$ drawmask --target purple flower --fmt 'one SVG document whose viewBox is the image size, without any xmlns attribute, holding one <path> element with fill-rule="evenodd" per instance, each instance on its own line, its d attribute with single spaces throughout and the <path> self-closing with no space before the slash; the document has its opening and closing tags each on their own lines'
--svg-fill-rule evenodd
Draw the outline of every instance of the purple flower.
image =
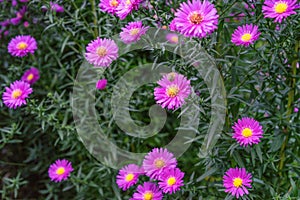
<svg viewBox="0 0 300 200">
<path fill-rule="evenodd" d="M 184 185 L 183 182 L 184 173 L 179 170 L 181 169 L 175 168 L 171 168 L 169 169 L 165 169 L 162 174 L 159 178 L 160 182 L 158 183 L 160 187 L 163 191 L 164 193 L 168 193 L 172 194 L 173 192 L 175 193 L 178 189 L 179 191 L 180 187 Z"/>
<path fill-rule="evenodd" d="M 138 10 L 139 4 L 140 4 L 142 0 L 121 0 L 121 3 L 118 5 L 116 14 L 117 14 L 118 17 L 122 20 L 126 18 L 128 14 L 129 14 L 134 10 Z"/>
<path fill-rule="evenodd" d="M 96 84 L 96 88 L 99 90 L 101 90 L 105 89 L 105 88 L 107 84 L 107 80 L 105 79 L 101 79 L 99 80 L 98 80 Z"/>
<path fill-rule="evenodd" d="M 122 41 L 126 44 L 129 44 L 137 41 L 140 40 L 140 37 L 145 34 L 149 27 L 147 26 L 148 27 L 143 26 L 141 21 L 136 21 L 138 22 L 130 22 L 124 27 L 126 28 L 122 28 L 122 32 L 120 33 L 120 37 Z"/>
<path fill-rule="evenodd" d="M 56 160 L 55 163 L 51 164 L 48 171 L 48 174 L 51 180 L 52 181 L 56 182 L 60 182 L 64 180 L 67 180 L 70 174 L 73 170 L 73 169 L 71 164 L 72 163 L 65 159 L 61 160 Z"/>
<path fill-rule="evenodd" d="M 116 13 L 117 9 L 118 5 L 119 7 L 120 1 L 121 0 L 101 0 L 99 4 L 99 7 L 102 11 L 112 14 Z"/>
<path fill-rule="evenodd" d="M 180 74 L 173 72 L 163 76 L 163 78 L 156 83 L 158 83 L 160 87 L 156 87 L 154 90 L 154 94 L 155 98 L 157 104 L 160 104 L 163 108 L 167 107 L 169 109 L 175 109 L 181 107 L 185 102 L 185 97 L 186 99 L 189 95 L 191 91 L 191 87 L 190 82 L 186 77 Z"/>
<path fill-rule="evenodd" d="M 58 13 L 63 13 L 64 11 L 64 7 L 56 3 L 50 2 L 50 10 L 52 10 Z"/>
<path fill-rule="evenodd" d="M 230 168 L 225 174 L 223 177 L 223 184 L 225 188 L 225 192 L 228 193 L 229 193 L 237 198 L 239 198 L 239 197 L 249 193 L 246 187 L 251 188 L 251 184 L 252 180 L 251 181 L 252 175 L 249 173 L 247 173 L 245 168 Z"/>
<path fill-rule="evenodd" d="M 294 109 L 295 114 L 296 112 L 297 114 L 299 110 L 296 106 Z"/>
<path fill-rule="evenodd" d="M 175 23 L 175 22 L 174 18 L 169 25 L 170 32 L 171 31 L 175 31 L 173 32 L 177 31 Z"/>
<path fill-rule="evenodd" d="M 154 179 L 160 178 L 159 177 L 164 169 L 169 168 L 175 168 L 177 164 L 177 160 L 176 159 L 172 153 L 168 152 L 168 150 L 163 148 L 154 148 L 151 152 L 146 155 L 144 160 L 143 161 L 143 165 L 142 165 L 146 175 L 151 178 Z"/>
<path fill-rule="evenodd" d="M 113 40 L 104 38 L 105 39 L 98 38 L 97 39 L 90 42 L 86 48 L 86 51 L 85 56 L 88 62 L 96 67 L 108 67 L 112 62 L 118 58 L 118 47 L 114 41 Z"/>
<path fill-rule="evenodd" d="M 297 5 L 297 0 L 265 0 L 264 3 L 264 5 L 262 7 L 262 11 L 263 13 L 265 18 L 273 18 L 275 23 L 276 22 L 277 22 L 281 23 L 283 19 L 284 19 L 293 14 L 296 14 L 295 10 L 299 8 L 299 5 Z"/>
<path fill-rule="evenodd" d="M 16 109 L 16 108 L 26 104 L 26 100 L 32 92 L 33 91 L 29 84 L 23 81 L 20 81 L 18 80 L 10 84 L 10 87 L 7 87 L 5 88 L 6 90 L 3 94 L 2 98 L 3 102 L 7 107 Z"/>
<path fill-rule="evenodd" d="M 139 185 L 137 188 L 137 192 L 134 193 L 132 198 L 129 200 L 162 200 L 163 196 L 162 192 L 159 189 L 155 183 L 150 182 L 146 182 L 142 185 Z"/>
<path fill-rule="evenodd" d="M 207 34 L 211 34 L 213 31 L 217 29 L 218 20 L 218 16 L 217 11 L 213 4 L 212 4 L 206 0 L 202 2 L 199 0 L 192 0 L 190 1 L 181 3 L 179 10 L 175 14 L 176 17 L 174 19 L 176 28 L 179 32 L 185 36 L 190 37 L 197 37 L 201 38 L 206 37 Z"/>
<path fill-rule="evenodd" d="M 262 126 L 257 121 L 253 119 L 248 117 L 244 117 L 244 118 L 238 120 L 238 122 L 234 124 L 233 128 L 234 130 L 234 135 L 231 137 L 233 138 L 242 146 L 246 146 L 259 143 L 260 142 L 260 138 L 262 138 L 263 132 Z"/>
<path fill-rule="evenodd" d="M 22 36 L 24 35 L 20 35 L 18 36 L 17 36 L 10 41 L 8 45 L 8 51 L 12 56 L 23 57 L 27 55 L 29 53 L 33 54 L 37 48 L 37 44 L 35 39 L 32 37 L 28 35 Z"/>
<path fill-rule="evenodd" d="M 8 26 L 9 24 L 10 26 L 10 19 L 6 19 L 5 21 L 0 22 L 0 25 L 4 27 Z"/>
<path fill-rule="evenodd" d="M 30 84 L 34 84 L 38 79 L 39 81 L 40 76 L 39 74 L 39 70 L 37 68 L 31 67 L 29 70 L 25 71 L 25 72 L 21 79 L 22 81 L 27 82 Z"/>
<path fill-rule="evenodd" d="M 166 36 L 167 41 L 174 44 L 177 44 L 179 39 L 178 36 L 178 34 L 174 33 L 168 33 Z"/>
<path fill-rule="evenodd" d="M 25 21 L 23 24 L 25 28 L 28 28 L 29 26 L 30 25 L 28 21 Z"/>
<path fill-rule="evenodd" d="M 134 164 L 130 164 L 122 168 L 119 172 L 117 176 L 117 180 L 116 181 L 118 186 L 124 191 L 131 187 L 132 186 L 137 183 L 139 175 L 143 174 L 144 172 L 140 167 Z"/>
<path fill-rule="evenodd" d="M 236 29 L 232 35 L 232 37 L 231 41 L 238 46 L 242 45 L 243 46 L 249 46 L 249 45 L 254 43 L 259 37 L 260 33 L 258 30 L 258 26 L 251 24 L 245 24 L 247 25 L 240 26 Z"/>
</svg>

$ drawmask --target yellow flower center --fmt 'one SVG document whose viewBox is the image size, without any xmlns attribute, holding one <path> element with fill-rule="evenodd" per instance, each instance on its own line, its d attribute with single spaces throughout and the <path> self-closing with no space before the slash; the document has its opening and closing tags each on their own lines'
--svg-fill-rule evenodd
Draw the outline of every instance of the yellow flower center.
<svg viewBox="0 0 300 200">
<path fill-rule="evenodd" d="M 200 24 L 203 20 L 203 16 L 197 12 L 192 12 L 189 16 L 189 21 L 193 24 Z"/>
<path fill-rule="evenodd" d="M 110 2 L 110 6 L 115 7 L 117 7 L 119 4 L 120 3 L 116 0 L 111 0 Z"/>
<path fill-rule="evenodd" d="M 157 168 L 161 168 L 165 166 L 165 161 L 161 159 L 156 159 L 154 162 L 154 163 Z"/>
<path fill-rule="evenodd" d="M 34 76 L 31 72 L 27 77 L 27 80 L 30 81 L 34 78 Z"/>
<path fill-rule="evenodd" d="M 59 167 L 56 171 L 57 176 L 58 175 L 61 175 L 65 173 L 65 168 L 63 167 Z"/>
<path fill-rule="evenodd" d="M 26 49 L 28 47 L 27 43 L 23 42 L 21 42 L 17 44 L 17 49 L 22 50 Z"/>
<path fill-rule="evenodd" d="M 173 177 L 169 177 L 171 178 L 168 178 L 167 182 L 168 186 L 172 186 L 176 183 L 176 179 Z"/>
<path fill-rule="evenodd" d="M 146 192 L 144 195 L 144 200 L 152 200 L 153 198 L 153 193 L 149 191 L 150 192 Z"/>
<path fill-rule="evenodd" d="M 241 186 L 242 186 L 243 182 L 244 181 L 240 178 L 235 178 L 233 181 L 233 185 L 237 188 Z"/>
<path fill-rule="evenodd" d="M 126 182 L 129 182 L 133 180 L 134 176 L 134 174 L 130 173 L 128 174 L 127 174 L 125 178 Z"/>
<path fill-rule="evenodd" d="M 172 42 L 177 43 L 178 43 L 178 36 L 172 36 L 171 39 Z"/>
<path fill-rule="evenodd" d="M 131 5 L 131 1 L 130 0 L 126 0 L 126 4 L 129 5 Z"/>
<path fill-rule="evenodd" d="M 97 54 L 101 57 L 105 57 L 103 56 L 107 55 L 107 51 L 105 47 L 100 46 L 100 47 L 97 48 Z"/>
<path fill-rule="evenodd" d="M 242 35 L 241 39 L 243 42 L 247 42 L 251 40 L 252 36 L 250 33 L 246 33 Z"/>
<path fill-rule="evenodd" d="M 179 90 L 178 86 L 174 85 L 175 86 L 170 86 L 167 90 L 167 94 L 168 96 L 173 98 L 173 97 L 177 96 L 178 92 L 179 94 Z"/>
<path fill-rule="evenodd" d="M 244 128 L 246 129 L 243 129 L 242 134 L 245 138 L 251 137 L 253 134 L 252 130 L 248 128 Z"/>
<path fill-rule="evenodd" d="M 281 3 L 276 3 L 275 6 L 275 12 L 279 14 L 286 12 L 286 11 L 288 7 L 287 3 L 283 2 L 279 2 Z"/>
<path fill-rule="evenodd" d="M 140 30 L 139 28 L 134 28 L 130 30 L 130 35 L 132 35 L 133 36 L 138 34 Z"/>
<path fill-rule="evenodd" d="M 19 98 L 22 94 L 22 91 L 19 89 L 17 89 L 13 91 L 12 94 L 12 98 L 15 99 Z"/>
</svg>

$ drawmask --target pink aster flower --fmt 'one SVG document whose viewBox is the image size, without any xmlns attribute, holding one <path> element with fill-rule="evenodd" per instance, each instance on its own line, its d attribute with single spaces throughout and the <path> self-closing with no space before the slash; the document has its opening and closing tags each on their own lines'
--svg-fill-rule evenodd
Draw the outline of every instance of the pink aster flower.
<svg viewBox="0 0 300 200">
<path fill-rule="evenodd" d="M 105 39 L 98 38 L 97 39 L 90 42 L 86 48 L 87 52 L 86 51 L 85 56 L 88 62 L 96 67 L 108 67 L 113 61 L 117 59 L 118 55 L 118 47 L 114 41 L 113 40 L 104 38 Z"/>
<path fill-rule="evenodd" d="M 23 57 L 27 55 L 29 53 L 33 54 L 37 48 L 37 44 L 35 39 L 32 37 L 28 35 L 22 36 L 24 35 L 19 35 L 21 36 L 17 36 L 10 41 L 8 45 L 8 51 L 12 56 Z"/>
<path fill-rule="evenodd" d="M 217 11 L 213 4 L 212 4 L 206 0 L 202 1 L 198 0 L 193 0 L 181 3 L 179 10 L 175 14 L 175 19 L 174 17 L 176 28 L 179 32 L 185 36 L 190 37 L 197 37 L 201 38 L 206 37 L 207 34 L 211 34 L 213 31 L 217 29 L 218 20 L 218 16 Z"/>
<path fill-rule="evenodd" d="M 260 138 L 262 138 L 263 132 L 262 126 L 257 121 L 252 118 L 246 117 L 243 118 L 238 120 L 238 122 L 234 124 L 233 128 L 234 130 L 234 135 L 231 137 L 233 138 L 242 146 L 246 146 L 259 143 L 260 142 Z"/>
<path fill-rule="evenodd" d="M 175 168 L 177 164 L 177 160 L 176 159 L 172 153 L 168 152 L 168 150 L 163 148 L 154 148 L 151 152 L 146 155 L 144 160 L 143 161 L 143 167 L 146 175 L 151 178 L 154 179 L 160 178 L 159 177 L 164 169 L 169 168 Z"/>
<path fill-rule="evenodd" d="M 179 39 L 178 34 L 174 33 L 168 33 L 166 36 L 167 41 L 173 44 L 177 44 Z"/>
<path fill-rule="evenodd" d="M 26 100 L 32 92 L 33 91 L 29 84 L 23 81 L 18 80 L 10 84 L 10 87 L 7 87 L 5 88 L 6 90 L 3 94 L 2 98 L 3 102 L 7 107 L 16 109 L 16 108 L 27 104 L 26 101 Z"/>
<path fill-rule="evenodd" d="M 251 173 L 247 173 L 245 168 L 230 168 L 225 174 L 223 177 L 223 184 L 226 190 L 225 191 L 226 193 L 230 193 L 230 194 L 239 198 L 239 197 L 249 193 L 246 187 L 251 188 L 251 184 L 252 180 L 251 181 L 252 176 Z"/>
<path fill-rule="evenodd" d="M 168 193 L 172 194 L 173 192 L 175 193 L 178 189 L 179 191 L 180 187 L 184 185 L 183 182 L 184 173 L 179 170 L 181 169 L 175 168 L 171 168 L 169 169 L 165 169 L 159 179 L 160 181 L 158 184 L 163 191 L 164 193 Z"/>
<path fill-rule="evenodd" d="M 140 37 L 145 34 L 149 27 L 147 26 L 148 27 L 143 26 L 141 21 L 137 21 L 139 22 L 129 22 L 123 29 L 122 27 L 122 32 L 120 33 L 120 37 L 122 41 L 126 44 L 131 44 L 129 43 L 135 42 L 141 39 L 140 38 Z"/>
<path fill-rule="evenodd" d="M 56 3 L 50 2 L 49 1 L 50 5 L 50 10 L 51 10 L 58 13 L 63 13 L 64 11 L 64 7 Z"/>
<path fill-rule="evenodd" d="M 263 13 L 265 18 L 273 18 L 274 20 L 274 22 L 278 22 L 281 23 L 283 19 L 284 19 L 291 15 L 296 14 L 295 10 L 300 7 L 297 4 L 297 0 L 265 0 L 263 5 L 262 10 Z"/>
<path fill-rule="evenodd" d="M 158 188 L 156 184 L 151 182 L 144 182 L 144 184 L 137 187 L 137 192 L 133 194 L 133 198 L 129 199 L 132 200 L 162 200 L 163 196 L 162 191 Z"/>
<path fill-rule="evenodd" d="M 39 71 L 37 68 L 32 67 L 26 71 L 25 72 L 21 79 L 22 81 L 27 82 L 30 84 L 33 84 L 40 78 Z"/>
<path fill-rule="evenodd" d="M 48 171 L 49 176 L 51 180 L 52 181 L 56 182 L 60 182 L 63 180 L 67 180 L 70 174 L 73 170 L 73 169 L 71 164 L 72 163 L 65 159 L 61 160 L 56 160 L 55 163 L 51 164 Z"/>
<path fill-rule="evenodd" d="M 156 83 L 158 83 L 160 87 L 156 87 L 154 90 L 154 94 L 155 98 L 157 104 L 161 104 L 162 108 L 175 109 L 181 107 L 185 102 L 185 97 L 186 99 L 189 95 L 191 91 L 191 87 L 190 82 L 186 77 L 180 74 L 173 72 L 163 76 L 163 78 Z"/>
<path fill-rule="evenodd" d="M 116 13 L 117 9 L 117 8 L 119 5 L 121 0 L 101 0 L 99 4 L 99 7 L 102 11 L 112 14 Z"/>
<path fill-rule="evenodd" d="M 132 186 L 137 183 L 139 175 L 143 174 L 143 169 L 138 166 L 134 164 L 130 164 L 120 169 L 120 170 L 117 176 L 117 180 L 116 181 L 118 186 L 124 191 L 131 187 Z"/>
<path fill-rule="evenodd" d="M 134 10 L 138 10 L 139 4 L 140 4 L 142 0 L 121 0 L 121 2 L 117 8 L 117 12 L 116 13 L 118 17 L 122 20 L 126 18 L 128 14 L 129 14 Z"/>
<path fill-rule="evenodd" d="M 105 89 L 105 88 L 107 84 L 107 80 L 105 79 L 101 79 L 99 80 L 98 80 L 96 84 L 96 88 L 99 90 L 101 90 Z"/>
<path fill-rule="evenodd" d="M 177 31 L 176 24 L 175 25 L 175 20 L 174 19 L 170 22 L 169 27 L 170 31 L 175 31 L 173 32 Z"/>
<path fill-rule="evenodd" d="M 249 45 L 254 43 L 259 37 L 260 33 L 258 30 L 258 26 L 251 24 L 245 24 L 247 25 L 240 26 L 236 29 L 232 35 L 232 37 L 231 41 L 238 46 L 242 45 L 243 46 L 249 46 Z"/>
</svg>

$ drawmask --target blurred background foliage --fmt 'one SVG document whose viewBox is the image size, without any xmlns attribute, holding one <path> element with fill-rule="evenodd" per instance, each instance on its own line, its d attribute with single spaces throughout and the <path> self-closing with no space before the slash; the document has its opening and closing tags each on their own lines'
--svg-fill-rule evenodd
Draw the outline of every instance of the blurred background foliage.
<svg viewBox="0 0 300 200">
<path fill-rule="evenodd" d="M 101 12 L 98 7 L 98 1 L 90 0 L 74 0 L 56 1 L 65 7 L 65 13 L 42 12 L 42 6 L 49 7 L 49 1 L 32 0 L 26 3 L 28 10 L 23 20 L 29 22 L 30 26 L 26 28 L 21 24 L 7 27 L 9 34 L 0 38 L 0 96 L 7 86 L 15 80 L 20 79 L 24 71 L 32 66 L 37 67 L 41 73 L 41 78 L 33 87 L 34 91 L 31 95 L 27 106 L 14 110 L 7 109 L 0 99 L 0 167 L 1 185 L 0 189 L 1 199 L 27 199 L 31 198 L 46 199 L 128 199 L 132 194 L 134 189 L 124 192 L 120 191 L 115 182 L 117 171 L 103 165 L 91 156 L 80 141 L 74 125 L 70 101 L 74 81 L 78 70 L 84 59 L 85 46 L 98 36 L 108 38 L 120 32 L 122 27 L 130 21 L 142 20 L 144 24 L 154 27 L 168 25 L 173 17 L 172 9 L 177 9 L 181 1 L 150 0 L 143 4 L 140 9 L 121 22 L 117 17 Z M 261 12 L 262 2 L 248 3 L 251 1 L 212 1 L 216 6 L 220 15 L 218 30 L 205 39 L 197 40 L 210 55 L 215 58 L 216 64 L 222 75 L 227 94 L 227 109 L 226 122 L 220 139 L 207 157 L 201 159 L 199 152 L 210 121 L 210 102 L 208 90 L 200 76 L 196 77 L 194 71 L 182 67 L 182 73 L 192 80 L 192 85 L 200 94 L 199 106 L 203 108 L 206 113 L 201 115 L 197 138 L 188 150 L 178 160 L 179 166 L 185 173 L 185 185 L 181 191 L 164 199 L 233 199 L 223 191 L 222 176 L 229 167 L 245 167 L 254 177 L 250 194 L 242 199 L 300 199 L 300 132 L 299 113 L 293 111 L 295 107 L 300 107 L 300 74 L 297 66 L 299 62 L 300 20 L 299 13 L 291 16 L 284 23 L 277 25 L 270 20 L 264 19 Z M 162 131 L 154 137 L 144 140 L 124 135 L 115 123 L 107 124 L 111 121 L 110 100 L 113 87 L 122 74 L 142 64 L 152 62 L 159 57 L 162 53 L 138 52 L 131 52 L 119 59 L 104 75 L 109 84 L 104 91 L 98 91 L 96 95 L 99 103 L 96 108 L 99 112 L 99 123 L 116 143 L 125 150 L 136 152 L 147 152 L 153 148 L 163 146 L 173 138 L 180 123 L 180 110 L 173 112 L 168 111 L 168 119 Z M 264 137 L 261 143 L 247 148 L 240 147 L 231 137 L 233 123 L 243 116 L 253 117 L 260 122 L 264 130 Z M 131 118 L 142 124 L 149 124 L 148 111 L 149 107 L 154 104 L 153 91 L 154 84 L 149 84 L 137 89 L 130 100 Z M 7 45 L 11 38 L 21 34 L 30 34 L 38 41 L 38 49 L 33 56 L 28 56 L 21 59 L 10 56 L 7 51 Z M 262 33 L 258 42 L 248 48 L 234 46 L 231 42 L 231 34 L 236 27 L 246 23 L 257 23 Z M 74 169 L 69 180 L 61 183 L 51 183 L 47 172 L 50 164 L 61 157 L 71 161 Z M 13 8 L 10 1 L 0 3 L 0 21 L 14 17 L 16 11 L 24 5 L 20 3 Z M 152 9 L 146 9 L 147 3 L 152 4 Z M 254 4 L 256 9 L 245 8 Z"/>
</svg>

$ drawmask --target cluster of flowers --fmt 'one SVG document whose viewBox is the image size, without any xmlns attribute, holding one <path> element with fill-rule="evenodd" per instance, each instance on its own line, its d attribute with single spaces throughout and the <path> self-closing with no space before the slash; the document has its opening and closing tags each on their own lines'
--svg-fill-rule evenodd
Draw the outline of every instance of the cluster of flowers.
<svg viewBox="0 0 300 200">
<path fill-rule="evenodd" d="M 247 117 L 243 117 L 245 118 L 240 119 L 234 124 L 233 128 L 234 132 L 232 136 L 240 145 L 245 147 L 247 146 L 251 146 L 260 142 L 260 138 L 262 138 L 263 132 L 262 126 L 255 119 Z M 252 175 L 249 173 L 247 173 L 245 168 L 230 168 L 223 177 L 223 185 L 225 188 L 225 192 L 229 193 L 234 196 L 239 197 L 249 193 L 246 187 L 251 188 L 251 184 L 252 180 L 251 179 Z"/>
<path fill-rule="evenodd" d="M 27 11 L 27 7 L 28 6 L 24 5 L 16 12 L 15 17 L 6 19 L 6 20 L 0 22 L 0 40 L 2 36 L 2 31 L 4 36 L 10 35 L 9 34 L 8 26 L 12 25 L 15 26 L 19 24 L 23 19 L 25 19 L 23 25 L 25 28 L 29 27 L 30 23 L 27 21 L 25 20 L 29 17 L 25 17 Z M 64 8 L 58 4 L 53 2 L 50 2 L 50 10 L 56 12 L 64 12 Z M 14 8 L 17 4 L 17 2 L 16 0 L 12 0 L 12 5 Z M 43 12 L 47 11 L 49 9 L 45 6 L 43 6 L 42 9 Z M 26 3 L 30 1 L 28 0 L 19 0 L 19 2 L 24 3 Z M 33 21 L 33 23 L 37 23 L 36 18 L 34 18 Z M 0 0 L 0 4 L 2 1 Z"/>
<path fill-rule="evenodd" d="M 184 173 L 177 167 L 177 161 L 173 154 L 166 149 L 162 148 L 155 148 L 146 155 L 144 159 L 141 167 L 134 164 L 130 164 L 123 167 L 118 173 L 116 182 L 119 187 L 124 191 L 128 189 L 137 183 L 140 176 L 144 175 L 150 178 L 150 181 L 142 183 L 144 185 L 139 185 L 131 200 L 161 200 L 163 197 L 163 193 L 170 194 L 174 193 L 180 189 L 184 185 L 183 182 Z M 158 180 L 158 184 L 156 183 Z"/>
<path fill-rule="evenodd" d="M 25 71 L 24 75 L 22 76 L 21 80 L 17 80 L 10 84 L 10 87 L 6 87 L 2 97 L 3 101 L 3 102 L 7 107 L 16 109 L 16 108 L 26 104 L 26 98 L 28 98 L 29 94 L 31 94 L 33 90 L 32 91 L 31 85 L 35 83 L 40 77 L 39 75 L 39 71 L 37 68 L 31 67 L 29 70 Z M 37 48 L 37 44 L 35 39 L 33 37 L 29 36 L 17 36 L 11 40 L 8 46 L 8 51 L 11 55 L 19 57 L 23 57 L 30 53 L 33 54 Z"/>
</svg>

